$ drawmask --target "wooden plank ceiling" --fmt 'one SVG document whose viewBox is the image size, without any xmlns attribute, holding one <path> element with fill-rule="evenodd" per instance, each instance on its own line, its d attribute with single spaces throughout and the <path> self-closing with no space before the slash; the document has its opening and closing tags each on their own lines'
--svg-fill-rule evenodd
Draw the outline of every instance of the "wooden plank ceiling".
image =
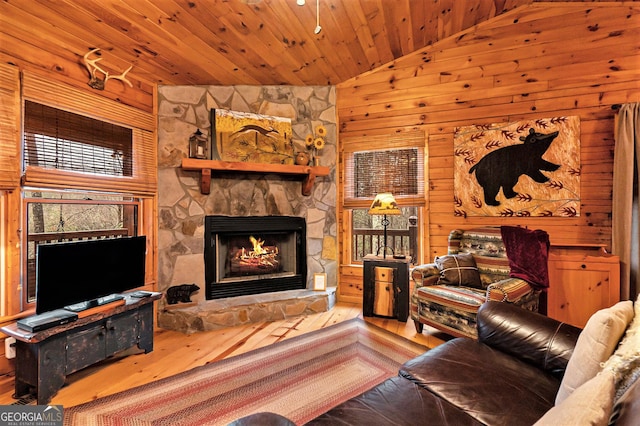
<svg viewBox="0 0 640 426">
<path fill-rule="evenodd" d="M 300 85 L 330 85 L 340 83 L 507 11 L 532 2 L 526 0 L 319 0 L 319 20 L 322 31 L 316 35 L 316 0 L 307 0 L 305 6 L 298 6 L 295 0 L 6 0 L 0 3 L 0 60 L 19 64 L 23 63 L 71 75 L 87 71 L 82 66 L 82 56 L 92 48 L 101 48 L 101 65 L 116 74 L 133 65 L 130 77 L 148 83 L 187 85 L 268 85 L 277 84 Z"/>
</svg>

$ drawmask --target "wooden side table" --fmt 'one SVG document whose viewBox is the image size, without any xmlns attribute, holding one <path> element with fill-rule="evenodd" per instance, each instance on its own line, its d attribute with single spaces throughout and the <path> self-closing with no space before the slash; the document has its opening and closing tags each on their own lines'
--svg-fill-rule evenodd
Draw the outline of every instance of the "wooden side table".
<svg viewBox="0 0 640 426">
<path fill-rule="evenodd" d="M 403 259 L 396 259 L 390 256 L 385 257 L 381 256 L 367 255 L 363 260 L 363 316 L 380 316 L 394 318 L 403 322 L 407 321 L 409 313 L 409 273 L 410 257 Z M 390 293 L 386 294 L 382 293 L 387 286 Z M 385 306 L 388 302 L 392 307 Z"/>
</svg>

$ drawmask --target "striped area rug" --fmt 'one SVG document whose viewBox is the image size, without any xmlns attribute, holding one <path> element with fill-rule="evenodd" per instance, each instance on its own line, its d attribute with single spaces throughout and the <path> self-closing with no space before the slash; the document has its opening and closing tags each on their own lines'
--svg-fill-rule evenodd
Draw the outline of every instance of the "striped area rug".
<svg viewBox="0 0 640 426">
<path fill-rule="evenodd" d="M 428 349 L 358 319 L 354 319 L 243 354 L 190 370 L 184 373 L 64 410 L 65 424 L 77 426 L 88 425 L 225 425 L 238 418 L 257 412 L 270 411 L 286 416 L 297 424 L 303 424 L 342 402 L 367 390 L 388 378 L 396 375 L 401 364 Z"/>
</svg>

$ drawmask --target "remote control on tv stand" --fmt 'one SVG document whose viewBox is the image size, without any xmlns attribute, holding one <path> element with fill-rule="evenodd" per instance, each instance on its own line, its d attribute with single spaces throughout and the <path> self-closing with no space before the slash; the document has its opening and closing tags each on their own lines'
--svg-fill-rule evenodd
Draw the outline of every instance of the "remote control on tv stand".
<svg viewBox="0 0 640 426">
<path fill-rule="evenodd" d="M 128 294 L 132 297 L 137 298 L 142 298 L 149 297 L 153 294 L 145 291 L 135 291 L 135 292 Z"/>
</svg>

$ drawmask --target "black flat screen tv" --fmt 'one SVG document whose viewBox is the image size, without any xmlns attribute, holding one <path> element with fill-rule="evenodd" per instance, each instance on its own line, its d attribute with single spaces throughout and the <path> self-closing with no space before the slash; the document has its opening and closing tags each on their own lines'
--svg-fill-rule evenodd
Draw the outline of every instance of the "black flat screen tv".
<svg viewBox="0 0 640 426">
<path fill-rule="evenodd" d="M 144 285 L 145 272 L 146 236 L 88 240 L 38 245 L 36 255 L 36 313 L 39 314 L 83 302 L 90 302 L 109 295 L 123 292 Z"/>
</svg>

